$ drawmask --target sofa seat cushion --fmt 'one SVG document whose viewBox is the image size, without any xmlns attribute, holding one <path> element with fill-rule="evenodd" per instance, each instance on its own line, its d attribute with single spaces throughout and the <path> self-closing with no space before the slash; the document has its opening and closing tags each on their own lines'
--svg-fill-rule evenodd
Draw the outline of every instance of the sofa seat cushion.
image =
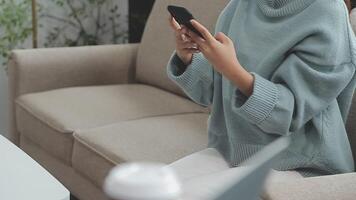
<svg viewBox="0 0 356 200">
<path fill-rule="evenodd" d="M 150 86 L 139 84 L 134 84 L 130 85 L 119 85 L 97 86 L 69 88 L 60 89 L 49 91 L 24 95 L 19 97 L 16 101 L 16 108 L 17 128 L 19 132 L 36 143 L 51 154 L 65 161 L 70 164 L 73 142 L 72 134 L 74 130 L 86 129 L 103 126 L 121 121 L 138 119 L 147 117 L 185 113 L 196 112 L 205 112 L 204 108 L 186 99 L 162 90 Z"/>
<path fill-rule="evenodd" d="M 74 169 L 81 173 L 100 187 L 102 186 L 104 179 L 108 172 L 113 166 L 124 162 L 143 161 L 150 161 L 166 163 L 170 163 L 180 158 L 207 147 L 207 122 L 208 114 L 202 113 L 192 113 L 190 114 L 185 114 L 166 116 L 161 116 L 123 122 L 99 128 L 88 130 L 82 130 L 74 132 L 75 141 L 72 161 Z"/>
</svg>

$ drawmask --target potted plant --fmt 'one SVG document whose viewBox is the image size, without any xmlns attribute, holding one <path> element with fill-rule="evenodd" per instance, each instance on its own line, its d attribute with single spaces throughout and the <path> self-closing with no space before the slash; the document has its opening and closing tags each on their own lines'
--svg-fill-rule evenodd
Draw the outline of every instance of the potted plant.
<svg viewBox="0 0 356 200">
<path fill-rule="evenodd" d="M 0 0 L 0 57 L 1 63 L 4 67 L 6 65 L 9 55 L 12 49 L 20 47 L 30 36 L 32 31 L 31 22 L 31 18 L 28 17 L 31 16 L 31 1 L 25 0 L 20 1 L 16 0 Z"/>
<path fill-rule="evenodd" d="M 24 43 L 31 35 L 31 19 L 29 18 L 31 11 L 31 1 L 27 0 L 0 0 L 0 134 L 5 134 L 7 130 L 7 78 L 6 71 L 5 71 L 9 56 L 12 49 L 21 47 L 20 45 Z"/>
<path fill-rule="evenodd" d="M 39 26 L 42 32 L 45 32 L 45 37 L 41 38 L 40 45 L 46 47 L 75 46 L 108 44 L 126 43 L 128 39 L 128 32 L 125 26 L 127 16 L 123 14 L 120 6 L 126 2 L 111 0 L 83 0 L 79 1 L 65 0 L 52 0 L 40 4 L 40 12 L 38 12 L 39 20 Z"/>
</svg>

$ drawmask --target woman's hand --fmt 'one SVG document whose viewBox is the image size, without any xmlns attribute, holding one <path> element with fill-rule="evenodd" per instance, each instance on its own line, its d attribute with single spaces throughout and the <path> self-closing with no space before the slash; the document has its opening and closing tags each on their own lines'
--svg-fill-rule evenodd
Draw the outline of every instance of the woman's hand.
<svg viewBox="0 0 356 200">
<path fill-rule="evenodd" d="M 199 37 L 197 34 L 190 30 L 188 30 L 188 34 L 192 40 L 198 44 L 198 47 L 204 55 L 213 65 L 216 70 L 225 76 L 236 70 L 240 65 L 236 55 L 236 52 L 232 40 L 223 33 L 221 32 L 217 33 L 215 37 L 212 35 L 210 33 L 205 27 L 195 20 L 190 21 L 194 27 L 205 37 L 203 38 Z"/>
<path fill-rule="evenodd" d="M 254 80 L 253 76 L 242 67 L 239 62 L 236 53 L 233 41 L 227 36 L 221 32 L 217 33 L 215 37 L 211 35 L 208 29 L 195 20 L 191 20 L 191 24 L 205 37 L 202 38 L 192 31 L 188 30 L 187 34 L 189 35 L 193 42 L 197 43 L 199 49 L 210 62 L 214 66 L 215 70 L 219 72 L 224 76 L 236 84 L 239 88 L 246 96 L 250 96 L 252 93 Z"/>
<path fill-rule="evenodd" d="M 183 62 L 186 65 L 190 64 L 192 60 L 193 53 L 198 53 L 200 52 L 198 48 L 196 43 L 192 42 L 191 38 L 187 35 L 188 28 L 187 30 L 187 28 L 183 26 L 181 27 L 175 19 L 171 16 L 170 15 L 169 22 L 171 27 L 174 31 L 175 33 L 176 45 L 176 49 L 177 55 Z"/>
</svg>

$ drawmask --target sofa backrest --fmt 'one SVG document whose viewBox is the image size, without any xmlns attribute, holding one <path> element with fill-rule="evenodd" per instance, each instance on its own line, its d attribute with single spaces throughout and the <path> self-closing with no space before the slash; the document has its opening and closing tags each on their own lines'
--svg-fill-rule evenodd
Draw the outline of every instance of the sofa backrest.
<svg viewBox="0 0 356 200">
<path fill-rule="evenodd" d="M 350 142 L 354 157 L 355 165 L 356 167 L 356 95 L 354 95 L 350 111 L 348 117 L 346 128 Z M 356 8 L 354 9 L 353 9 L 350 15 L 350 21 L 354 32 L 356 33 Z"/>
<path fill-rule="evenodd" d="M 229 1 L 230 0 L 156 0 L 146 25 L 140 47 L 138 52 L 136 72 L 136 81 L 139 82 L 155 86 L 169 91 L 178 94 L 185 96 L 181 89 L 172 82 L 167 76 L 166 67 L 169 59 L 175 48 L 175 43 L 174 34 L 169 25 L 169 14 L 166 8 L 169 4 L 184 6 L 191 11 L 193 15 L 213 33 L 217 19 L 220 13 Z"/>
<path fill-rule="evenodd" d="M 352 105 L 349 113 L 347 122 L 346 127 L 348 135 L 351 145 L 352 150 L 353 152 L 355 163 L 356 166 L 356 95 L 354 95 Z"/>
</svg>

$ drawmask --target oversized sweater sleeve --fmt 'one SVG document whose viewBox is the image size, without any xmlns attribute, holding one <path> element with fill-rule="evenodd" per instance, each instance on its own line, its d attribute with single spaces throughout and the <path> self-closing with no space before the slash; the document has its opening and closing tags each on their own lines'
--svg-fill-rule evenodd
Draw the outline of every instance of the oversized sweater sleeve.
<svg viewBox="0 0 356 200">
<path fill-rule="evenodd" d="M 205 106 L 209 106 L 212 102 L 213 96 L 214 76 L 214 72 L 213 67 L 208 60 L 204 57 L 202 53 L 197 53 L 193 54 L 192 62 L 188 66 L 184 66 L 174 50 L 167 66 L 167 71 L 168 77 L 181 87 L 186 94 L 194 101 L 199 104 Z M 231 18 L 237 5 L 240 0 L 235 0 L 229 2 L 219 15 L 215 28 L 215 33 L 222 31 L 227 31 L 222 29 L 224 27 L 226 28 L 231 21 Z"/>
<path fill-rule="evenodd" d="M 250 97 L 243 102 L 237 97 L 242 93 L 236 90 L 232 103 L 232 107 L 234 111 L 258 126 L 263 130 L 268 133 L 284 135 L 297 130 L 304 126 L 310 119 L 325 109 L 332 101 L 336 99 L 343 90 L 355 77 L 355 65 L 352 63 L 344 63 L 337 66 L 322 66 L 304 61 L 295 55 L 291 55 L 285 62 L 280 70 L 280 77 L 283 82 L 276 83 L 264 78 L 257 74 L 252 72 L 255 78 L 253 93 Z"/>
<path fill-rule="evenodd" d="M 260 128 L 265 132 L 271 134 L 285 135 L 295 131 L 305 126 L 308 121 L 325 109 L 334 101 L 335 101 L 345 88 L 350 87 L 355 88 L 355 86 L 350 86 L 350 83 L 355 83 L 355 46 L 355 39 L 349 28 L 339 21 L 338 23 L 332 23 L 333 27 L 328 24 L 319 28 L 295 46 L 281 63 L 271 77 L 263 77 L 256 73 L 251 72 L 255 77 L 252 96 L 244 98 L 240 91 L 236 88 L 232 102 L 232 110 Z"/>
<path fill-rule="evenodd" d="M 204 57 L 202 53 L 197 53 L 193 54 L 192 62 L 187 66 L 181 66 L 183 65 L 176 53 L 176 51 L 174 51 L 168 63 L 167 68 L 167 73 L 169 78 L 182 88 L 185 93 L 195 102 L 203 106 L 208 106 L 212 103 L 213 93 L 213 69 L 211 65 L 208 60 Z M 186 68 L 182 73 L 182 69 Z"/>
</svg>

